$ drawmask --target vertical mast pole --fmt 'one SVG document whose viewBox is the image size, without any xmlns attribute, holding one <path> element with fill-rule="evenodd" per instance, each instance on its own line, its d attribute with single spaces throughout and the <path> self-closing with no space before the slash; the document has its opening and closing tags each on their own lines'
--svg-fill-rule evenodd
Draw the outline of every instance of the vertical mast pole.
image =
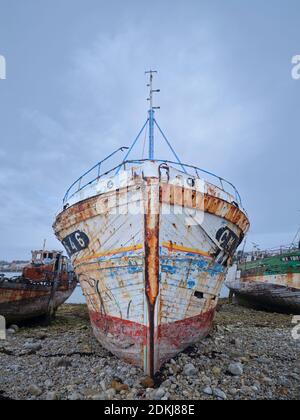
<svg viewBox="0 0 300 420">
<path fill-rule="evenodd" d="M 157 73 L 157 71 L 153 71 L 151 70 L 146 72 L 146 74 L 149 74 L 149 82 L 148 86 L 150 90 L 150 92 L 148 100 L 150 103 L 150 108 L 148 112 L 149 114 L 149 158 L 150 160 L 154 160 L 155 151 L 154 138 L 154 115 L 155 111 L 154 110 L 159 108 L 153 106 L 153 93 L 156 93 L 161 91 L 159 90 L 153 90 L 153 74 Z"/>
<path fill-rule="evenodd" d="M 149 159 L 152 160 L 154 159 L 154 119 L 153 100 L 153 94 L 152 90 L 153 84 L 153 75 L 154 74 L 150 73 L 150 101 L 149 120 Z"/>
</svg>

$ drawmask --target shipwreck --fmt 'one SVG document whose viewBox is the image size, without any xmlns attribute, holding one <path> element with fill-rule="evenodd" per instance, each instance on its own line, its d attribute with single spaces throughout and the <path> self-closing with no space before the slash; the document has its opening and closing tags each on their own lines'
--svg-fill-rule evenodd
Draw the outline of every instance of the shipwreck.
<svg viewBox="0 0 300 420">
<path fill-rule="evenodd" d="M 148 375 L 153 376 L 165 361 L 206 336 L 211 329 L 220 291 L 228 268 L 237 249 L 249 229 L 249 221 L 238 192 L 232 184 L 221 177 L 192 165 L 182 163 L 155 118 L 153 79 L 154 72 L 149 71 L 150 107 L 147 120 L 121 163 L 103 173 L 102 166 L 109 158 L 104 159 L 73 183 L 64 197 L 62 208 L 55 220 L 54 230 L 70 257 L 85 296 L 94 333 L 103 346 L 122 359 L 142 368 Z M 130 160 L 129 155 L 146 129 L 149 137 L 149 151 L 147 160 Z M 157 159 L 154 152 L 154 139 L 155 129 L 168 145 L 175 157 L 173 161 Z M 109 156 L 114 156 L 120 149 Z"/>
<path fill-rule="evenodd" d="M 32 262 L 23 268 L 22 274 L 11 278 L 6 278 L 3 274 L 0 278 L 0 315 L 3 316 L 8 324 L 15 323 L 20 323 L 36 318 L 45 318 L 48 322 L 54 317 L 57 309 L 61 305 L 70 297 L 78 283 L 75 274 L 68 258 L 64 256 L 61 251 L 50 251 L 43 250 L 32 252 Z"/>
<path fill-rule="evenodd" d="M 299 315 L 300 313 L 300 245 L 294 244 L 264 251 L 256 250 L 252 252 L 242 253 L 238 254 L 237 264 L 230 271 L 226 280 L 226 285 L 231 291 L 234 296 L 237 303 L 259 309 L 269 311 Z"/>
</svg>

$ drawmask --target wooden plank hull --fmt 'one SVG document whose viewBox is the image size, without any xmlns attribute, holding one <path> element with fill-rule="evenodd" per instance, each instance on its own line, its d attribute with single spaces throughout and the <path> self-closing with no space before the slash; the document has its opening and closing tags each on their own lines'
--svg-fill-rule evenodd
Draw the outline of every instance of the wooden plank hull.
<svg viewBox="0 0 300 420">
<path fill-rule="evenodd" d="M 219 294 L 230 259 L 248 229 L 249 223 L 243 212 L 222 197 L 217 189 L 208 193 L 206 184 L 193 185 L 191 189 L 184 178 L 185 186 L 178 184 L 178 172 L 170 173 L 164 178 L 158 166 L 147 168 L 135 169 L 129 174 L 121 174 L 121 180 L 116 177 L 105 181 L 105 185 L 94 185 L 95 193 L 89 199 L 86 195 L 58 215 L 54 227 L 57 237 L 61 240 L 70 256 L 85 295 L 94 332 L 101 344 L 119 357 L 144 369 L 147 374 L 153 376 L 163 363 L 187 347 L 201 340 L 211 329 Z M 107 191 L 106 185 L 111 187 L 111 191 Z"/>
<path fill-rule="evenodd" d="M 52 287 L 48 287 L 43 285 L 29 285 L 9 283 L 11 284 L 2 283 L 0 286 L 0 315 L 5 317 L 7 324 L 23 322 L 35 318 L 41 317 L 47 315 L 49 308 L 49 304 L 51 295 Z M 76 286 L 76 282 L 68 288 L 60 288 L 55 292 L 53 304 L 54 310 L 55 310 L 69 298 L 73 292 Z"/>
<path fill-rule="evenodd" d="M 299 315 L 300 313 L 300 274 L 279 274 L 281 275 L 271 276 L 244 277 L 242 276 L 236 279 L 226 282 L 226 284 L 235 295 L 236 300 L 240 304 L 263 310 Z"/>
</svg>

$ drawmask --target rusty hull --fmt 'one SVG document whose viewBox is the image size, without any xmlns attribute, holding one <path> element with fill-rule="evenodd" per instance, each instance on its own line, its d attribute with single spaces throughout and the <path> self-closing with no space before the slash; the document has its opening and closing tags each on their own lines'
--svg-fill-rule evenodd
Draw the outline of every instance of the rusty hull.
<svg viewBox="0 0 300 420">
<path fill-rule="evenodd" d="M 9 279 L 5 278 L 0 278 L 0 315 L 6 318 L 7 323 L 22 322 L 34 318 L 45 316 L 50 320 L 59 306 L 65 302 L 72 294 L 77 284 L 77 279 L 73 272 L 63 268 L 63 257 L 60 257 L 57 262 L 50 262 L 47 264 L 37 264 L 33 261 L 24 268 L 21 276 Z"/>
<path fill-rule="evenodd" d="M 23 322 L 27 320 L 44 316 L 48 314 L 52 286 L 38 285 L 31 285 L 9 282 L 0 284 L 0 315 L 4 316 L 8 324 Z M 57 290 L 54 297 L 53 304 L 55 310 L 67 300 L 71 296 L 76 286 L 76 282 L 70 287 L 62 287 Z"/>
<path fill-rule="evenodd" d="M 275 276 L 248 276 L 242 277 L 226 282 L 226 284 L 234 294 L 236 302 L 241 305 L 262 310 L 274 312 L 285 313 L 296 315 L 300 315 L 300 275 L 288 273 Z"/>
<path fill-rule="evenodd" d="M 126 187 L 100 194 L 76 203 L 62 211 L 56 218 L 54 229 L 59 240 L 64 243 L 67 238 L 74 238 L 74 231 L 80 236 L 83 232 L 90 242 L 81 249 L 72 250 L 72 262 L 86 298 L 94 334 L 103 346 L 122 359 L 140 367 L 149 375 L 153 376 L 160 368 L 163 363 L 187 347 L 201 340 L 211 329 L 219 295 L 228 265 L 236 249 L 249 227 L 249 221 L 244 212 L 235 205 L 218 196 L 217 190 L 210 189 L 209 194 L 194 189 L 174 186 L 157 176 L 139 176 L 135 175 Z M 112 212 L 111 196 L 116 195 L 115 206 L 122 209 L 134 202 L 147 210 L 142 214 L 122 214 Z M 192 226 L 185 223 L 186 214 L 176 214 L 180 207 L 188 212 L 195 211 L 199 217 L 204 215 L 203 224 L 196 221 Z M 171 207 L 171 214 L 164 214 L 163 210 L 166 205 Z"/>
<path fill-rule="evenodd" d="M 300 291 L 297 289 L 288 288 L 281 286 L 264 284 L 262 283 L 256 283 L 254 287 L 252 283 L 247 289 L 247 291 L 234 291 L 235 295 L 235 301 L 240 305 L 260 310 L 271 312 L 283 313 L 287 314 L 300 315 Z"/>
<path fill-rule="evenodd" d="M 148 314 L 148 321 L 149 325 L 147 341 L 147 349 L 148 367 L 147 372 L 152 378 L 155 373 L 155 341 L 156 328 L 155 317 L 155 309 L 157 298 L 159 294 L 159 234 L 160 212 L 160 203 L 159 201 L 160 195 L 159 191 L 160 187 L 158 178 L 147 178 L 144 200 L 147 206 L 145 213 L 144 230 L 145 228 L 145 290 L 147 298 Z"/>
<path fill-rule="evenodd" d="M 55 270 L 55 263 L 54 263 L 52 264 L 51 264 L 36 266 L 30 264 L 23 269 L 22 275 L 25 279 L 29 279 L 31 281 L 38 282 L 42 282 L 47 281 L 51 282 L 53 278 L 53 274 Z M 59 281 L 61 282 L 62 288 L 63 286 L 68 284 L 68 273 L 60 273 L 59 276 Z"/>
</svg>

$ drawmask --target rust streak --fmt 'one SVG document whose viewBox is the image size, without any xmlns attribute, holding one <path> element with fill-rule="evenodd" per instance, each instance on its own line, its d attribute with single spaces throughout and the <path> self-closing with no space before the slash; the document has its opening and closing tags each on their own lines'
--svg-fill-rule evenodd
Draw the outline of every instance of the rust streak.
<svg viewBox="0 0 300 420">
<path fill-rule="evenodd" d="M 186 208 L 194 208 L 221 217 L 230 222 L 237 225 L 243 232 L 247 232 L 249 225 L 249 221 L 247 217 L 241 209 L 236 207 L 233 203 L 228 202 L 217 196 L 202 193 L 198 191 L 182 190 L 182 187 L 172 185 L 162 184 L 161 202 L 173 205 L 183 206 Z M 210 189 L 211 194 L 214 191 Z"/>
<path fill-rule="evenodd" d="M 155 372 L 154 363 L 155 356 L 154 351 L 155 322 L 154 318 L 155 314 L 155 306 L 159 291 L 159 210 L 159 186 L 158 179 L 146 178 L 146 191 L 145 204 L 147 207 L 145 213 L 145 288 L 148 305 L 149 328 L 148 345 L 148 364 L 147 368 L 149 376 L 153 377 Z"/>
</svg>

